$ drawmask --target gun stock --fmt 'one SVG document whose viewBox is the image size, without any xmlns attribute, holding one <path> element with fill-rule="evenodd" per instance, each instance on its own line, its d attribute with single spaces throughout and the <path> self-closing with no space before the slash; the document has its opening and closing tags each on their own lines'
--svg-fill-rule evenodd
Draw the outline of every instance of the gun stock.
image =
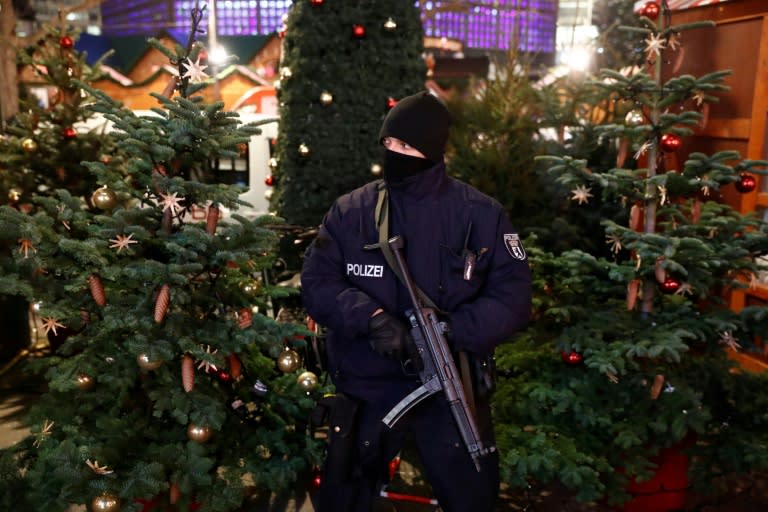
<svg viewBox="0 0 768 512">
<path fill-rule="evenodd" d="M 383 421 L 390 428 L 410 409 L 427 397 L 442 389 L 461 437 L 478 471 L 481 469 L 479 457 L 487 452 L 482 443 L 476 421 L 468 402 L 448 343 L 444 334 L 442 325 L 434 309 L 425 306 L 419 297 L 411 275 L 402 253 L 404 242 L 401 236 L 396 236 L 387 241 L 396 261 L 413 306 L 409 314 L 412 336 L 422 358 L 423 368 L 419 373 L 422 385 L 404 398 L 384 417 Z"/>
</svg>

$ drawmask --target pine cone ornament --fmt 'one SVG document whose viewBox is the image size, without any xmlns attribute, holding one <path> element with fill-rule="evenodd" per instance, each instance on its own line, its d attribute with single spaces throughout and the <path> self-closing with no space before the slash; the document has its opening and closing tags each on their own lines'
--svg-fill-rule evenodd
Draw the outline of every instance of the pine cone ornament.
<svg viewBox="0 0 768 512">
<path fill-rule="evenodd" d="M 99 306 L 103 307 L 106 303 L 106 298 L 104 289 L 103 284 L 100 277 L 96 274 L 92 274 L 88 279 L 88 282 L 91 294 L 94 300 Z"/>
<path fill-rule="evenodd" d="M 170 289 L 168 284 L 163 284 L 158 292 L 155 303 L 154 314 L 154 319 L 156 323 L 161 323 L 164 319 L 168 311 L 170 299 Z"/>
<path fill-rule="evenodd" d="M 229 372 L 232 378 L 235 380 L 239 379 L 242 374 L 242 365 L 238 358 L 235 354 L 231 354 L 228 356 L 229 364 Z"/>
<path fill-rule="evenodd" d="M 641 206 L 634 204 L 630 210 L 630 218 L 629 225 L 630 229 L 637 231 L 641 230 L 643 226 L 643 210 Z"/>
<path fill-rule="evenodd" d="M 633 279 L 628 283 L 627 292 L 627 310 L 630 311 L 634 309 L 639 292 L 641 281 L 637 279 Z"/>
<path fill-rule="evenodd" d="M 215 234 L 220 216 L 220 211 L 218 207 L 214 205 L 211 205 L 208 210 L 208 213 L 206 221 L 206 232 L 210 235 L 215 235 Z"/>
<path fill-rule="evenodd" d="M 194 386 L 194 362 L 193 358 L 189 355 L 184 355 L 182 359 L 181 366 L 182 382 L 185 392 L 191 392 Z"/>
<path fill-rule="evenodd" d="M 656 400 L 659 396 L 664 386 L 665 378 L 663 374 L 658 374 L 654 377 L 654 381 L 651 387 L 650 394 L 652 400 Z"/>
<path fill-rule="evenodd" d="M 162 230 L 166 235 L 170 235 L 172 231 L 172 225 L 173 221 L 172 212 L 170 208 L 163 211 L 163 215 L 161 223 Z"/>
<path fill-rule="evenodd" d="M 180 491 L 179 487 L 175 483 L 171 483 L 169 489 L 169 503 L 171 504 L 175 504 L 177 503 L 180 496 Z"/>
</svg>

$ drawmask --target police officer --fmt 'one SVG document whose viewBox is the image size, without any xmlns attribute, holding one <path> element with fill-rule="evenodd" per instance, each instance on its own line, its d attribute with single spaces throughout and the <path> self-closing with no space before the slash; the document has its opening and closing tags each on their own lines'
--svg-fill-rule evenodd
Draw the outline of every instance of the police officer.
<svg viewBox="0 0 768 512">
<path fill-rule="evenodd" d="M 318 512 L 368 512 L 386 479 L 388 465 L 409 438 L 418 452 L 427 478 L 442 509 L 447 512 L 492 512 L 499 487 L 498 454 L 493 450 L 481 457 L 479 472 L 465 449 L 442 392 L 432 395 L 407 412 L 390 430 L 381 420 L 388 411 L 421 383 L 409 364 L 413 359 L 413 342 L 403 313 L 413 307 L 407 292 L 380 250 L 370 250 L 379 242 L 381 228 L 405 240 L 404 255 L 416 283 L 442 313 L 450 328 L 449 341 L 455 352 L 465 351 L 479 361 L 492 355 L 495 348 L 525 326 L 530 316 L 531 278 L 524 246 L 500 204 L 472 187 L 447 175 L 443 156 L 452 118 L 440 99 L 426 91 L 401 99 L 385 118 L 378 137 L 383 147 L 383 180 L 374 181 L 338 198 L 325 216 L 317 237 L 306 252 L 301 277 L 303 302 L 311 318 L 327 328 L 328 371 L 339 396 L 353 404 L 354 424 L 342 426 L 342 433 L 349 442 L 342 457 L 333 456 L 333 464 L 342 459 L 350 467 L 329 469 L 330 455 L 324 471 L 337 475 L 321 484 L 316 505 Z M 475 393 L 476 415 L 485 446 L 493 446 L 493 432 L 487 395 Z M 381 214 L 382 202 L 386 202 L 385 215 Z"/>
</svg>

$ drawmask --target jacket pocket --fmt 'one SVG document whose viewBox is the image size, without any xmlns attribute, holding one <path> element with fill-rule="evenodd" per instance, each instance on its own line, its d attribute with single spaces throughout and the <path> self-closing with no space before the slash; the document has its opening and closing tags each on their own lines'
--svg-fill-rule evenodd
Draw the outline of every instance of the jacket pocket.
<svg viewBox="0 0 768 512">
<path fill-rule="evenodd" d="M 441 278 L 440 287 L 441 293 L 447 302 L 449 311 L 456 305 L 471 299 L 479 293 L 485 284 L 490 265 L 490 259 L 484 249 L 474 250 L 457 250 L 441 246 Z"/>
</svg>

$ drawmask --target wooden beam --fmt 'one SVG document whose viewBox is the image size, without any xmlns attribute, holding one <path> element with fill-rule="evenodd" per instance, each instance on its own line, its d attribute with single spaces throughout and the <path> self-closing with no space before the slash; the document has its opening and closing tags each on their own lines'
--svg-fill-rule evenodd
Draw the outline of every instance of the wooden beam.
<svg viewBox="0 0 768 512">
<path fill-rule="evenodd" d="M 768 360 L 761 356 L 739 352 L 727 348 L 728 355 L 731 359 L 737 362 L 741 368 L 750 372 L 760 373 L 763 372 L 768 371 Z"/>
<path fill-rule="evenodd" d="M 710 118 L 707 123 L 707 126 L 696 135 L 701 136 L 724 139 L 737 139 L 746 140 L 750 139 L 752 127 L 752 120 L 749 118 L 734 118 L 730 119 L 722 118 Z"/>
</svg>

